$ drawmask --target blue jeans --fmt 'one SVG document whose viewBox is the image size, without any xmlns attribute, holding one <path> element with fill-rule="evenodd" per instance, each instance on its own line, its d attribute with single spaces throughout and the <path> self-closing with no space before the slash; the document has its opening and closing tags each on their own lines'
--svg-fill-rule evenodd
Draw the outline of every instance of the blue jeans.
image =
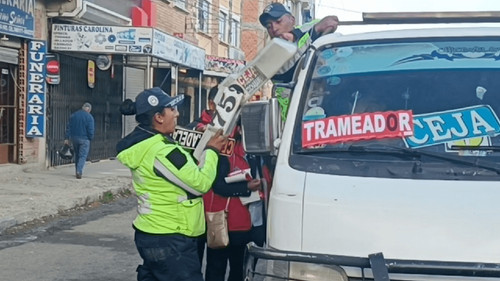
<svg viewBox="0 0 500 281">
<path fill-rule="evenodd" d="M 135 244 L 140 255 L 143 260 L 143 264 L 138 266 L 137 271 L 137 281 L 203 281 L 200 262 L 198 258 L 197 247 L 197 242 L 198 238 L 189 237 L 178 234 L 169 234 L 161 235 L 149 234 L 136 230 L 135 233 Z"/>
<path fill-rule="evenodd" d="M 90 142 L 91 141 L 86 138 L 73 138 L 72 141 L 73 146 L 74 150 L 74 157 L 76 172 L 78 174 L 83 174 L 83 170 L 90 148 Z"/>
</svg>

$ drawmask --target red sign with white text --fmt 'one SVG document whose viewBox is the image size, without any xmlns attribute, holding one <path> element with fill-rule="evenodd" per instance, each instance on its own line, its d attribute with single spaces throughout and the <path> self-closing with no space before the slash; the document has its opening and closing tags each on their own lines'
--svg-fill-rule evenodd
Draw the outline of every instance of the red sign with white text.
<svg viewBox="0 0 500 281">
<path fill-rule="evenodd" d="M 302 147 L 308 147 L 323 144 L 332 144 L 349 141 L 355 141 L 371 139 L 392 138 L 413 136 L 413 118 L 412 111 L 400 110 L 402 111 L 393 111 L 369 113 L 358 114 L 337 116 L 304 122 L 302 126 Z"/>
<path fill-rule="evenodd" d="M 56 60 L 51 60 L 53 61 L 48 61 L 46 66 L 47 70 L 48 73 L 53 74 L 59 74 L 59 62 Z"/>
</svg>

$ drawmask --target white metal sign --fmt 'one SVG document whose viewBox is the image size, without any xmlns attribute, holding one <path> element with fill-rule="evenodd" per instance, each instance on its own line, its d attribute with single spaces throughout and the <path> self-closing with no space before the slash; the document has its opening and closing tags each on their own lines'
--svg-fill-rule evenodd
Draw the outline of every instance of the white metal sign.
<svg viewBox="0 0 500 281">
<path fill-rule="evenodd" d="M 217 130 L 222 128 L 225 135 L 231 133 L 234 128 L 242 104 L 249 100 L 281 67 L 286 62 L 293 57 L 297 49 L 296 45 L 287 41 L 280 39 L 273 39 L 254 60 L 247 66 L 237 73 L 229 75 L 218 87 L 219 90 L 214 99 L 216 106 L 216 112 L 212 120 L 195 150 L 193 154 L 195 158 L 199 159 L 208 140 L 214 135 Z"/>
<path fill-rule="evenodd" d="M 202 137 L 203 133 L 198 131 L 190 130 L 185 129 L 181 127 L 176 127 L 175 131 L 172 135 L 172 137 L 177 143 L 185 148 L 190 149 L 195 149 L 199 143 Z M 235 139 L 229 138 L 228 143 L 221 149 L 220 154 L 227 156 L 231 156 L 234 150 L 235 144 Z"/>
</svg>

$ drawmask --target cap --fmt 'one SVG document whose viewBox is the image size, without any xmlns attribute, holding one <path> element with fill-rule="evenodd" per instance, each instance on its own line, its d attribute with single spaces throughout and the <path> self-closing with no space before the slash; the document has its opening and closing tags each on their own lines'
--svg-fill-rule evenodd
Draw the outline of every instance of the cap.
<svg viewBox="0 0 500 281">
<path fill-rule="evenodd" d="M 154 109 L 158 109 L 168 107 L 174 107 L 182 104 L 184 99 L 184 95 L 178 95 L 174 97 L 171 97 L 160 88 L 158 86 L 153 88 L 144 90 L 144 91 L 138 94 L 135 101 L 136 105 L 136 115 L 140 115 Z"/>
<path fill-rule="evenodd" d="M 265 27 L 266 26 L 266 22 L 270 19 L 276 20 L 280 18 L 284 15 L 287 14 L 291 14 L 288 10 L 283 4 L 279 3 L 271 3 L 266 7 L 261 15 L 260 14 L 259 20 L 261 24 Z"/>
</svg>

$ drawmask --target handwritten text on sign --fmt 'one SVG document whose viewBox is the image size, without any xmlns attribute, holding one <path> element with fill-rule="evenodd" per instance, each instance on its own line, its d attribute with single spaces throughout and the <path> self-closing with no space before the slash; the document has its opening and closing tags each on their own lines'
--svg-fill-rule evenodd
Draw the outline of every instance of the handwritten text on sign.
<svg viewBox="0 0 500 281">
<path fill-rule="evenodd" d="M 202 137 L 203 133 L 198 131 L 188 130 L 180 127 L 176 127 L 176 129 L 172 136 L 175 141 L 180 145 L 185 148 L 190 149 L 195 149 L 199 143 Z M 233 154 L 235 144 L 235 140 L 230 137 L 228 142 L 223 148 L 220 152 L 221 155 L 229 156 Z"/>
<path fill-rule="evenodd" d="M 226 80 L 221 85 L 214 101 L 216 102 L 217 109 L 214 117 L 210 125 L 216 128 L 224 128 L 226 133 L 233 130 L 227 126 L 231 125 L 233 124 L 227 124 L 229 120 L 233 120 L 236 113 L 239 109 L 244 95 L 253 95 L 268 79 L 255 67 L 249 66 L 246 70 L 233 81 L 228 81 L 232 84 L 224 88 Z"/>
</svg>

